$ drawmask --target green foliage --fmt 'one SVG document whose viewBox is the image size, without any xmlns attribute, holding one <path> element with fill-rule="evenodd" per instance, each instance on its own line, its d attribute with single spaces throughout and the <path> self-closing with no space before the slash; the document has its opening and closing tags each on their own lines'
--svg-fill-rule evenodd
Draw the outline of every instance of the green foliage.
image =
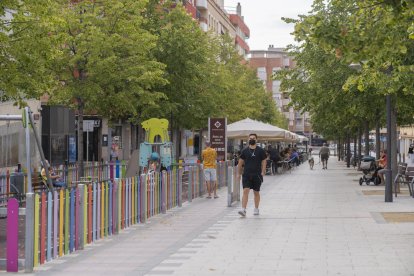
<svg viewBox="0 0 414 276">
<path fill-rule="evenodd" d="M 252 69 L 247 66 L 234 48 L 234 40 L 227 37 L 203 32 L 182 6 L 171 1 L 139 0 L 78 1 L 71 3 L 65 0 L 3 0 L 0 13 L 4 15 L 5 7 L 14 10 L 14 16 L 10 23 L 1 18 L 0 41 L 0 89 L 3 93 L 1 100 L 11 99 L 24 105 L 24 100 L 48 94 L 50 102 L 78 108 L 82 106 L 86 112 L 94 112 L 111 120 L 126 119 L 136 123 L 151 117 L 172 117 L 175 126 L 192 129 L 205 127 L 208 117 L 226 116 L 232 122 L 249 117 L 284 126 L 286 122 Z"/>
<path fill-rule="evenodd" d="M 298 20 L 286 19 L 287 23 L 295 23 L 294 35 L 300 46 L 291 49 L 298 65 L 297 69 L 280 73 L 277 77 L 282 79 L 282 89 L 290 91 L 294 105 L 311 112 L 313 128 L 321 134 L 342 136 L 345 132 L 356 132 L 361 123 L 368 122 L 372 128 L 378 121 L 384 125 L 385 95 L 390 93 L 395 95 L 400 124 L 413 123 L 413 114 L 409 107 L 413 105 L 413 82 L 414 42 L 409 38 L 412 31 L 413 5 L 411 1 L 333 0 L 329 1 L 314 1 L 313 10 L 306 16 L 300 16 Z M 352 63 L 359 63 L 361 68 L 357 71 L 349 68 Z"/>
</svg>

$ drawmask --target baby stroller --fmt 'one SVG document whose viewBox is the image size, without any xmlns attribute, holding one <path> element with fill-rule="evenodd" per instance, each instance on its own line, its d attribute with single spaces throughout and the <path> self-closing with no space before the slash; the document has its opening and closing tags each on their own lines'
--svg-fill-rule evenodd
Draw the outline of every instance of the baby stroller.
<svg viewBox="0 0 414 276">
<path fill-rule="evenodd" d="M 377 173 L 377 169 L 376 162 L 375 158 L 370 156 L 365 156 L 361 158 L 360 168 L 363 172 L 363 176 L 359 179 L 359 184 L 362 185 L 365 181 L 366 185 L 370 185 L 370 182 L 373 182 L 374 185 L 379 185 L 381 181 Z"/>
</svg>

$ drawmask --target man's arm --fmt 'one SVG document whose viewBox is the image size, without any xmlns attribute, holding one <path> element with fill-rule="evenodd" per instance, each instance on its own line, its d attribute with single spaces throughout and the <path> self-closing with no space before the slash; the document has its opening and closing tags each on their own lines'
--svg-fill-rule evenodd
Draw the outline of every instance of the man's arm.
<svg viewBox="0 0 414 276">
<path fill-rule="evenodd" d="M 242 175 L 243 171 L 244 161 L 243 159 L 239 159 L 238 166 L 238 176 L 240 177 Z"/>
<path fill-rule="evenodd" d="M 266 159 L 263 159 L 261 163 L 261 172 L 262 176 L 264 176 L 266 172 L 266 163 L 267 163 Z"/>
</svg>

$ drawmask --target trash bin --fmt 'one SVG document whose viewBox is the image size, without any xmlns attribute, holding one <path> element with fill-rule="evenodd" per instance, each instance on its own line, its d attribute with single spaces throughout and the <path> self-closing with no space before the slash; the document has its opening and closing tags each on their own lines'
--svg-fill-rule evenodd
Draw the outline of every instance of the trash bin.
<svg viewBox="0 0 414 276">
<path fill-rule="evenodd" d="M 12 173 L 10 177 L 10 192 L 13 193 L 20 194 L 24 194 L 24 173 Z"/>
</svg>

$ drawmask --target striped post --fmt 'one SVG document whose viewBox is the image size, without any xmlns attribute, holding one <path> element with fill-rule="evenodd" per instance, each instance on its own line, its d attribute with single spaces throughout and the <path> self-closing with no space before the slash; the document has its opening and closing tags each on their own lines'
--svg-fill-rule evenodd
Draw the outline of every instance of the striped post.
<svg viewBox="0 0 414 276">
<path fill-rule="evenodd" d="M 34 249 L 33 247 L 34 253 L 34 259 L 33 257 L 34 267 L 35 267 L 39 265 L 39 219 L 40 216 L 39 211 L 39 205 L 40 197 L 37 193 L 35 196 L 35 200 L 34 219 Z"/>
<path fill-rule="evenodd" d="M 59 257 L 63 256 L 63 243 L 64 235 L 63 231 L 64 213 L 64 201 L 65 203 L 64 196 L 64 191 L 62 188 L 59 193 Z"/>
<path fill-rule="evenodd" d="M 78 187 L 78 189 L 79 201 L 77 201 L 79 206 L 79 213 L 78 211 L 79 219 L 78 217 L 79 225 L 79 239 L 76 241 L 78 242 L 77 249 L 84 249 L 84 230 L 85 222 L 84 217 L 85 219 L 85 215 L 84 211 L 86 210 L 85 205 L 84 199 L 85 193 L 85 185 L 81 183 Z"/>
<path fill-rule="evenodd" d="M 34 208 L 35 198 L 34 200 L 35 195 L 32 193 L 27 193 L 26 196 L 26 211 L 25 234 L 25 272 L 28 273 L 32 273 L 33 271 L 33 261 L 34 257 L 33 253 L 34 243 L 34 231 L 35 227 L 34 220 Z"/>
<path fill-rule="evenodd" d="M 100 183 L 97 183 L 97 195 L 96 193 L 97 199 L 97 206 L 96 204 L 97 211 L 97 215 L 96 232 L 97 239 L 100 239 L 101 237 L 100 233 L 101 217 L 101 188 Z"/>
<path fill-rule="evenodd" d="M 46 243 L 45 245 L 46 239 L 46 219 L 47 221 L 46 212 L 46 193 L 44 192 L 42 192 L 41 197 L 41 223 L 40 242 L 40 264 L 44 264 L 46 258 L 45 257 Z"/>
<path fill-rule="evenodd" d="M 70 234 L 69 249 L 71 254 L 74 251 L 75 247 L 74 248 L 75 236 L 75 190 L 73 189 L 71 189 L 70 194 Z"/>
<path fill-rule="evenodd" d="M 59 203 L 58 192 L 54 190 L 53 203 L 53 247 L 53 258 L 57 258 L 58 254 L 57 250 L 58 246 L 58 211 Z"/>
<path fill-rule="evenodd" d="M 91 244 L 92 240 L 93 234 L 92 236 L 93 230 L 92 226 L 93 216 L 93 207 L 92 203 L 93 193 L 92 186 L 93 188 L 94 182 L 92 185 L 88 185 L 88 237 L 87 242 Z"/>
<path fill-rule="evenodd" d="M 193 167 L 190 166 L 189 169 L 188 186 L 188 201 L 191 202 L 192 202 L 192 198 L 193 196 L 192 192 L 193 186 Z"/>
<path fill-rule="evenodd" d="M 19 202 L 14 197 L 8 201 L 7 208 L 7 238 L 6 243 L 7 257 L 7 261 L 6 268 L 7 272 L 18 272 L 18 248 L 19 248 L 18 244 L 19 222 L 18 213 L 19 215 Z"/>
<path fill-rule="evenodd" d="M 165 214 L 166 214 L 167 206 L 166 208 L 167 191 L 166 186 L 167 188 L 167 175 L 166 171 L 162 171 L 161 176 L 161 203 L 162 201 L 161 205 L 162 213 Z"/>
<path fill-rule="evenodd" d="M 66 252 L 63 254 L 69 254 L 70 247 L 69 246 L 69 240 L 70 226 L 69 222 L 70 212 L 70 202 L 69 189 L 66 189 L 65 194 L 65 228 L 65 244 L 64 248 L 65 248 L 64 252 Z"/>
<path fill-rule="evenodd" d="M 46 255 L 47 261 L 51 261 L 52 257 L 52 212 L 53 201 L 52 194 L 49 190 L 47 197 L 47 257 Z"/>
<path fill-rule="evenodd" d="M 79 246 L 79 239 L 80 221 L 80 198 L 80 191 L 78 186 L 75 190 L 75 199 L 74 197 L 75 205 L 75 229 L 74 242 L 74 246 L 75 250 L 78 250 Z"/>
<path fill-rule="evenodd" d="M 146 177 L 145 175 L 141 175 L 141 194 L 140 203 L 141 208 L 140 217 L 140 221 L 141 223 L 145 223 L 147 218 L 147 188 Z"/>
<path fill-rule="evenodd" d="M 103 183 L 100 183 L 101 188 L 101 192 L 100 194 L 101 198 L 100 202 L 101 202 L 100 208 L 101 212 L 100 221 L 100 237 L 103 238 L 104 238 L 104 234 L 105 226 L 104 228 L 105 218 L 105 185 L 104 187 Z"/>
<path fill-rule="evenodd" d="M 84 187 L 83 198 L 83 239 L 82 244 L 83 242 L 83 248 L 87 243 L 88 224 L 88 186 L 86 186 Z"/>
<path fill-rule="evenodd" d="M 108 209 L 108 234 L 111 235 L 113 234 L 113 185 L 111 181 L 108 181 L 109 190 L 108 195 L 109 204 Z"/>
<path fill-rule="evenodd" d="M 118 160 L 116 160 L 116 169 L 115 167 L 116 171 L 115 174 L 117 179 L 121 178 L 120 177 L 120 161 Z"/>
<path fill-rule="evenodd" d="M 92 228 L 93 236 L 92 240 L 94 243 L 97 239 L 97 202 L 97 183 L 93 183 L 93 220 L 92 218 L 93 223 Z"/>
<path fill-rule="evenodd" d="M 180 168 L 178 172 L 178 206 L 181 207 L 182 207 L 182 188 L 183 180 L 182 182 L 183 174 L 183 168 Z"/>
<path fill-rule="evenodd" d="M 107 236 L 108 236 L 108 232 L 109 214 L 109 186 L 107 182 L 103 182 L 103 184 L 102 184 L 105 188 L 105 212 L 104 235 Z"/>
</svg>

